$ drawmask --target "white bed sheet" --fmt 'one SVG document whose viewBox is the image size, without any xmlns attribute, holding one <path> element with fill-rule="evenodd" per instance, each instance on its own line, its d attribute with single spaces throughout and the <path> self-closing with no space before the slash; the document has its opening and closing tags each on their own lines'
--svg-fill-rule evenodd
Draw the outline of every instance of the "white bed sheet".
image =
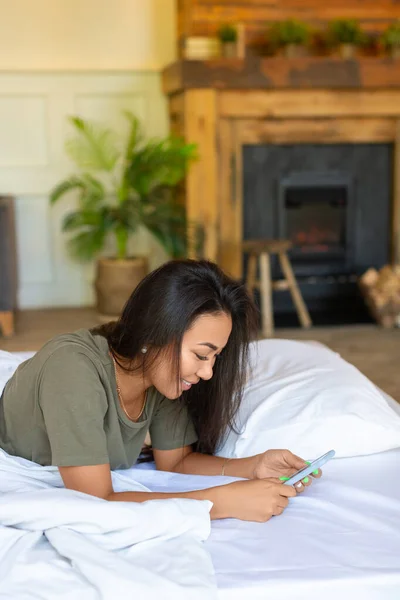
<svg viewBox="0 0 400 600">
<path fill-rule="evenodd" d="M 213 522 L 211 536 L 205 543 L 215 568 L 220 600 L 322 600 L 356 600 L 400 600 L 400 449 L 364 457 L 333 460 L 325 467 L 323 479 L 313 484 L 305 493 L 295 498 L 283 515 L 264 524 L 225 520 Z M 142 466 L 140 475 L 135 468 L 135 479 L 155 490 L 179 490 L 200 488 L 227 482 L 228 478 L 219 478 L 176 475 L 147 470 Z"/>
</svg>

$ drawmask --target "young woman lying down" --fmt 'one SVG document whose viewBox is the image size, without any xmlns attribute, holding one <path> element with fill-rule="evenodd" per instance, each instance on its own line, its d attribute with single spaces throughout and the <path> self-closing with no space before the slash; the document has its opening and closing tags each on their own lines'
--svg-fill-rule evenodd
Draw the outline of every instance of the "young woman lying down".
<svg viewBox="0 0 400 600">
<path fill-rule="evenodd" d="M 83 330 L 55 337 L 30 359 L 21 364 L 5 388 L 0 403 L 0 447 L 10 454 L 28 459 L 42 465 L 58 466 L 65 487 L 112 501 L 142 502 L 153 499 L 176 497 L 212 500 L 211 519 L 230 518 L 262 522 L 282 513 L 291 498 L 310 484 L 311 478 L 292 487 L 281 483 L 280 477 L 287 477 L 305 466 L 305 461 L 286 450 L 270 450 L 262 454 L 243 459 L 226 459 L 213 455 L 228 428 L 235 426 L 235 416 L 240 405 L 247 369 L 248 345 L 256 330 L 257 312 L 244 287 L 228 277 L 214 264 L 204 261 L 173 261 L 150 273 L 133 292 L 118 321 L 92 330 Z M 150 432 L 156 468 L 164 471 L 205 475 L 226 475 L 245 479 L 230 484 L 184 493 L 113 492 L 111 470 L 131 468 L 139 458 L 147 432 Z"/>
</svg>

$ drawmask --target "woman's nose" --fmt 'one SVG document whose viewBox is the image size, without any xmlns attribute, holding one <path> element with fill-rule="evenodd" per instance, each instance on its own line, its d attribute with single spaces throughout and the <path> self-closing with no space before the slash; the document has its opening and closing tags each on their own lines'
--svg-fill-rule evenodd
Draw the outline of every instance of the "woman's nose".
<svg viewBox="0 0 400 600">
<path fill-rule="evenodd" d="M 204 364 L 202 364 L 200 369 L 197 372 L 198 377 L 199 377 L 204 380 L 208 380 L 212 378 L 213 374 L 213 365 L 211 361 L 204 361 Z"/>
</svg>

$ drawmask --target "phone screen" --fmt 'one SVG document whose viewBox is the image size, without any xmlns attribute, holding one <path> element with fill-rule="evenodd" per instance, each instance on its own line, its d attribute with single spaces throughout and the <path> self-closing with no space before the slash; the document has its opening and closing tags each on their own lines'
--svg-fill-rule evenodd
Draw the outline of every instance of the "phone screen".
<svg viewBox="0 0 400 600">
<path fill-rule="evenodd" d="M 335 452 L 336 451 L 332 450 L 313 461 L 308 465 L 304 468 L 298 471 L 298 472 L 291 476 L 289 480 L 285 481 L 285 485 L 293 485 L 322 466 L 331 459 L 335 456 Z"/>
</svg>

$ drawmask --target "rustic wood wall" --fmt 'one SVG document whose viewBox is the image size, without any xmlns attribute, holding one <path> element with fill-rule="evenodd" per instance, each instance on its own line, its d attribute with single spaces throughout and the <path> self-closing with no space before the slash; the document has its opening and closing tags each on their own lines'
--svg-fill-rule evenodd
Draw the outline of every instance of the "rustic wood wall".
<svg viewBox="0 0 400 600">
<path fill-rule="evenodd" d="M 314 25 L 323 26 L 327 21 L 338 18 L 353 18 L 359 20 L 367 31 L 378 32 L 385 28 L 389 22 L 400 18 L 400 2 L 396 0 L 329 0 L 325 2 L 321 0 L 178 0 L 178 39 L 181 40 L 190 35 L 212 35 L 222 23 L 231 22 L 242 22 L 246 25 L 247 40 L 250 45 L 262 43 L 268 23 L 274 21 L 289 18 L 295 18 L 307 21 Z"/>
</svg>

